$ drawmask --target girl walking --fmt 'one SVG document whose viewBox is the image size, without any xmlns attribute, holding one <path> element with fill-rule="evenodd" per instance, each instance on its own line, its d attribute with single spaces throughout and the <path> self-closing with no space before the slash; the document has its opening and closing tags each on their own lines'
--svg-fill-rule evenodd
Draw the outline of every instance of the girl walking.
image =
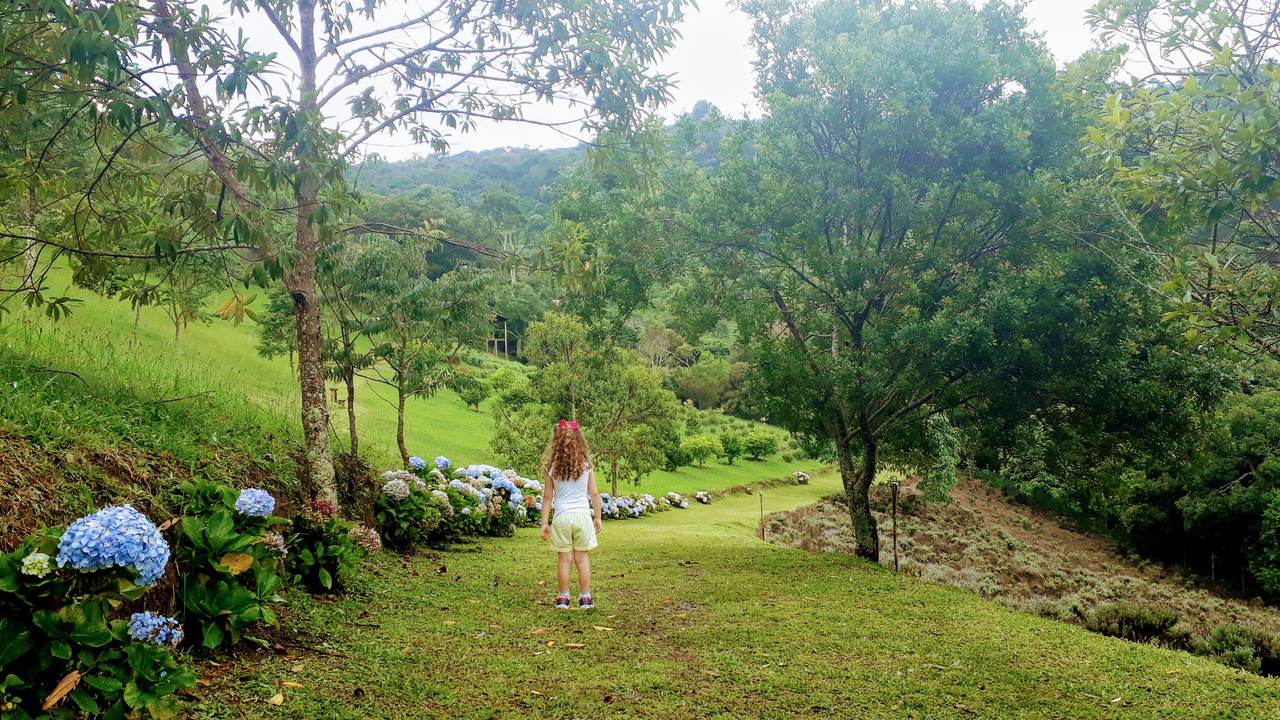
<svg viewBox="0 0 1280 720">
<path fill-rule="evenodd" d="M 579 587 L 579 606 L 583 609 L 592 609 L 590 560 L 588 552 L 597 546 L 597 533 L 601 530 L 602 504 L 588 448 L 577 421 L 560 420 L 556 425 L 544 459 L 545 495 L 552 498 L 551 503 L 543 502 L 541 521 L 541 536 L 543 541 L 550 540 L 552 549 L 558 552 L 556 609 L 570 609 L 569 585 L 571 566 L 577 566 Z"/>
</svg>

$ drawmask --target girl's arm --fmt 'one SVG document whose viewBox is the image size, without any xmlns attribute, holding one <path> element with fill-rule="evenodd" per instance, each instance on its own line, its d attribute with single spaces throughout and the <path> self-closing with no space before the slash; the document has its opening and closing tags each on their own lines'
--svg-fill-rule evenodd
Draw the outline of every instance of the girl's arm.
<svg viewBox="0 0 1280 720">
<path fill-rule="evenodd" d="M 598 532 L 602 529 L 602 501 L 598 490 L 594 468 L 589 471 L 588 482 L 588 490 L 592 502 L 594 518 L 593 522 L 595 530 Z"/>
<path fill-rule="evenodd" d="M 549 537 L 550 530 L 549 521 L 554 490 L 554 480 L 548 475 L 544 473 L 543 499 L 541 513 L 541 538 L 546 541 Z"/>
</svg>

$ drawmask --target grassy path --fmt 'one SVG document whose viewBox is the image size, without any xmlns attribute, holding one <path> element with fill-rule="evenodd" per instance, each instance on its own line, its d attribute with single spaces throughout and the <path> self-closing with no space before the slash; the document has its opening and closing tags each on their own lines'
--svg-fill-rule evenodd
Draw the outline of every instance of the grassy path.
<svg viewBox="0 0 1280 720">
<path fill-rule="evenodd" d="M 550 607 L 550 555 L 530 530 L 465 551 L 402 560 L 385 554 L 373 566 L 374 575 L 354 597 L 319 604 L 297 597 L 302 633 L 322 637 L 325 655 L 306 652 L 218 668 L 194 715 L 203 718 L 780 718 L 819 715 L 859 718 L 1280 718 L 1280 684 L 1191 656 L 1127 643 L 1001 608 L 964 591 L 915 581 L 842 555 L 816 555 L 765 544 L 754 538 L 760 500 L 736 495 L 709 506 L 669 512 L 646 520 L 606 524 L 595 559 L 598 611 L 558 613 Z M 766 491 L 766 512 L 796 507 L 834 489 L 834 479 Z M 265 702 L 279 691 L 284 697 L 279 707 Z"/>
</svg>

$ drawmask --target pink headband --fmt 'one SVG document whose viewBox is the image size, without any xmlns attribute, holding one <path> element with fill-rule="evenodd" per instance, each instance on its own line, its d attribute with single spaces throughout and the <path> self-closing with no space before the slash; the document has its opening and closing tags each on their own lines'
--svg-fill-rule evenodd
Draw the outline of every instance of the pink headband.
<svg viewBox="0 0 1280 720">
<path fill-rule="evenodd" d="M 560 429 L 568 429 L 577 430 L 579 429 L 579 425 L 578 421 L 574 420 L 560 420 L 558 424 Z"/>
</svg>

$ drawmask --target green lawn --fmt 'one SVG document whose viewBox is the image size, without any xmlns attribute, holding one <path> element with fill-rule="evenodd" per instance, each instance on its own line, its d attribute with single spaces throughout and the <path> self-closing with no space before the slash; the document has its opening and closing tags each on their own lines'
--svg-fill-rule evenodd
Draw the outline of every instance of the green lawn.
<svg viewBox="0 0 1280 720">
<path fill-rule="evenodd" d="M 65 292 L 84 299 L 69 319 L 56 323 L 19 309 L 1 325 L 3 349 L 32 365 L 76 372 L 101 390 L 95 403 L 124 394 L 153 399 L 190 398 L 177 405 L 198 409 L 251 431 L 257 423 L 283 432 L 297 434 L 298 401 L 296 380 L 287 358 L 265 359 L 256 353 L 256 336 L 251 322 L 238 326 L 222 320 L 193 324 L 175 344 L 172 327 L 160 308 L 144 308 L 137 321 L 129 306 L 72 287 Z M 488 449 L 493 423 L 486 406 L 473 411 L 447 389 L 430 398 L 411 398 L 406 412 L 406 439 L 411 453 L 430 458 L 443 453 L 457 463 L 497 463 Z M 784 476 L 811 463 L 786 463 L 777 455 L 763 463 L 740 459 L 733 467 L 711 462 L 706 468 L 686 468 L 676 473 L 656 472 L 641 484 L 623 489 L 661 494 L 671 490 L 687 493 Z M 363 451 L 381 468 L 400 465 L 395 442 L 394 397 L 386 386 L 363 382 L 358 389 L 357 413 Z M 22 435 L 41 432 L 47 404 L 84 391 L 79 382 L 64 374 L 57 389 L 36 408 L 15 407 L 32 399 L 20 393 L 0 402 L 0 428 L 7 424 Z M 68 417 L 53 430 L 91 439 L 88 445 L 134 444 L 133 428 L 113 428 L 106 408 L 100 416 Z M 230 430 L 225 422 L 195 423 L 193 442 L 216 447 Z M 331 404 L 332 423 L 338 436 L 346 438 L 345 409 Z M 158 437 L 179 424 L 173 420 L 136 417 L 132 425 L 154 419 Z M 49 282 L 55 293 L 62 290 L 66 275 Z M 534 468 L 518 468 L 523 474 L 534 475 Z M 182 440 L 169 443 L 175 451 Z"/>
<path fill-rule="evenodd" d="M 760 506 L 757 497 L 740 495 L 643 520 L 606 523 L 594 561 L 598 610 L 592 613 L 551 609 L 551 555 L 531 529 L 463 551 L 401 559 L 383 553 L 356 595 L 337 601 L 316 601 L 294 594 L 294 630 L 314 640 L 322 655 L 302 648 L 213 669 L 213 684 L 199 690 L 197 718 L 755 718 L 823 716 L 857 718 L 1275 718 L 1280 707 L 1280 684 L 1192 656 L 1094 635 L 1079 628 L 1009 611 L 964 591 L 911 579 L 843 555 L 818 555 L 761 543 L 754 535 Z M 834 479 L 825 477 L 806 487 L 791 486 L 765 491 L 767 512 L 803 505 L 836 488 Z M 265 702 L 279 692 L 284 698 L 278 707 Z"/>
</svg>

